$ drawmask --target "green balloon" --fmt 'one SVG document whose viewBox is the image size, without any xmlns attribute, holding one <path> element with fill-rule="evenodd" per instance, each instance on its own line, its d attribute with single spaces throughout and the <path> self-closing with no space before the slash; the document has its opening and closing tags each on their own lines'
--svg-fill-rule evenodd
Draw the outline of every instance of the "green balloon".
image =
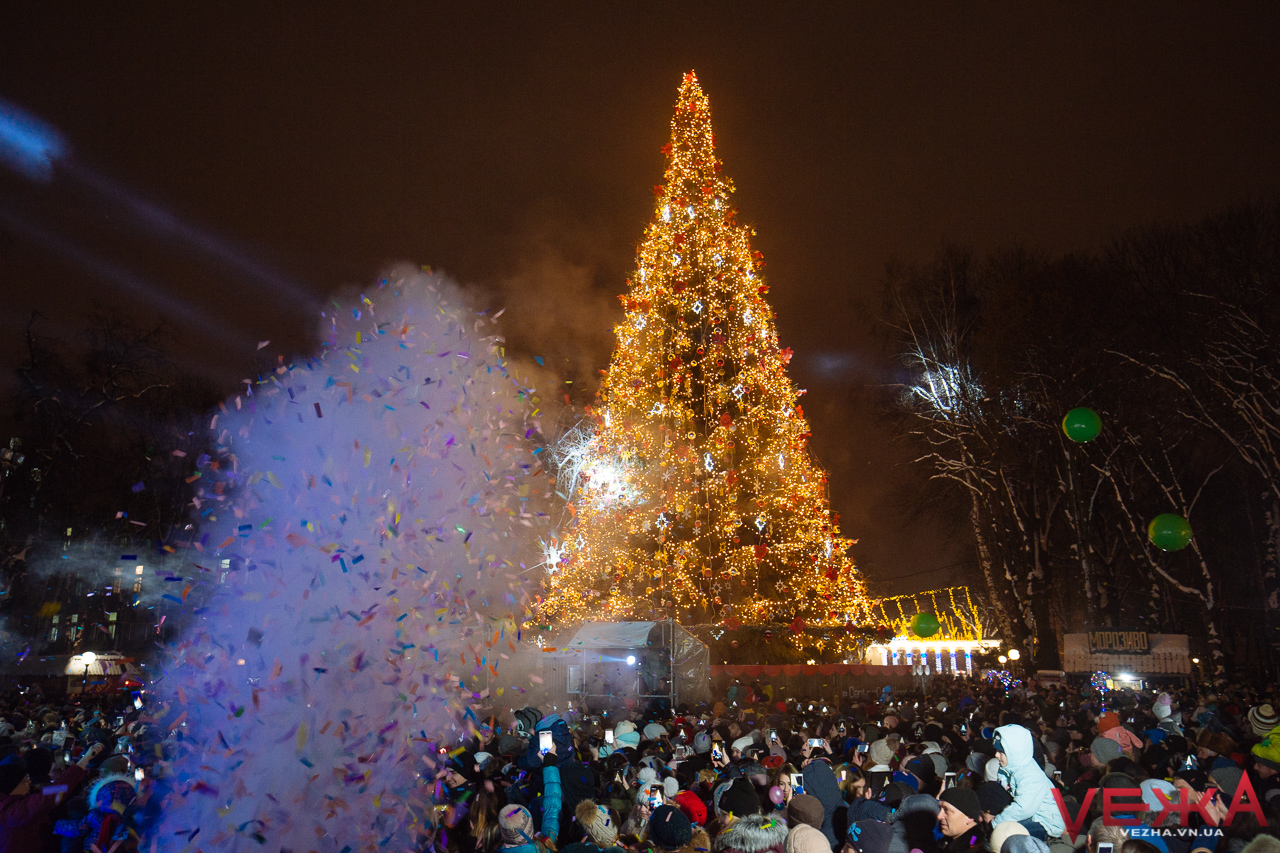
<svg viewBox="0 0 1280 853">
<path fill-rule="evenodd" d="M 1062 428 L 1068 438 L 1077 443 L 1086 443 L 1092 441 L 1100 434 L 1102 423 L 1098 414 L 1092 409 L 1085 407 L 1078 407 L 1069 411 L 1063 419 Z"/>
<path fill-rule="evenodd" d="M 930 637 L 937 633 L 940 627 L 940 623 L 934 614 L 925 612 L 915 615 L 912 620 L 910 626 L 912 633 L 919 637 L 924 638 Z"/>
<path fill-rule="evenodd" d="M 1172 513 L 1165 513 L 1157 516 L 1151 521 L 1148 527 L 1148 537 L 1152 544 L 1163 551 L 1180 551 L 1188 545 L 1193 535 L 1192 529 L 1188 521 L 1182 516 Z"/>
</svg>

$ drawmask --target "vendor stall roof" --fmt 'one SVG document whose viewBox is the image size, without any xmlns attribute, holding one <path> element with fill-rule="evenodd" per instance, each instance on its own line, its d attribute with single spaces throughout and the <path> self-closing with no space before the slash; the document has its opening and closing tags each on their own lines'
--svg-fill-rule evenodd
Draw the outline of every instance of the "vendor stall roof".
<svg viewBox="0 0 1280 853">
<path fill-rule="evenodd" d="M 588 623 L 582 626 L 562 648 L 566 651 L 579 651 L 587 649 L 626 648 L 642 648 L 648 645 L 649 634 L 657 623 L 653 622 L 623 622 L 621 623 Z"/>
</svg>

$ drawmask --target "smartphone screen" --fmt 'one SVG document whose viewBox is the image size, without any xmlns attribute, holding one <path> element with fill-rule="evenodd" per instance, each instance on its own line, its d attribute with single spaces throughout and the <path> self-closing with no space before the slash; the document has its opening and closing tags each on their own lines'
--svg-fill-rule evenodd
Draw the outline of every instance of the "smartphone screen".
<svg viewBox="0 0 1280 853">
<path fill-rule="evenodd" d="M 655 788 L 651 789 L 648 799 L 648 802 L 650 810 L 654 810 L 663 805 L 663 796 L 659 789 Z"/>
<path fill-rule="evenodd" d="M 549 731 L 539 732 L 539 750 L 540 754 L 545 755 L 550 752 L 553 744 L 552 737 L 552 733 Z"/>
<path fill-rule="evenodd" d="M 793 795 L 804 794 L 803 779 L 802 774 L 794 773 L 790 775 L 790 781 L 793 792 Z"/>
<path fill-rule="evenodd" d="M 724 756 L 724 751 L 719 741 L 713 743 L 712 752 L 713 758 L 716 760 L 722 760 Z"/>
<path fill-rule="evenodd" d="M 1113 844 L 1111 843 L 1100 842 L 1097 846 L 1097 853 L 1113 853 Z"/>
<path fill-rule="evenodd" d="M 145 777 L 144 769 L 140 767 L 135 769 L 135 780 L 139 782 L 143 781 Z"/>
<path fill-rule="evenodd" d="M 777 730 L 769 730 L 768 736 L 770 741 L 776 742 L 778 738 L 777 737 Z"/>
<path fill-rule="evenodd" d="M 606 744 L 612 745 L 614 742 L 614 728 L 607 728 L 604 733 L 604 740 Z"/>
<path fill-rule="evenodd" d="M 142 709 L 143 705 L 141 698 L 135 696 L 133 702 L 135 709 L 140 710 Z"/>
<path fill-rule="evenodd" d="M 822 746 L 822 740 L 818 738 L 808 738 L 808 746 L 811 748 L 818 747 Z"/>
<path fill-rule="evenodd" d="M 864 744 L 859 744 L 857 748 L 857 752 L 866 754 L 869 750 L 869 744 L 863 743 Z"/>
</svg>

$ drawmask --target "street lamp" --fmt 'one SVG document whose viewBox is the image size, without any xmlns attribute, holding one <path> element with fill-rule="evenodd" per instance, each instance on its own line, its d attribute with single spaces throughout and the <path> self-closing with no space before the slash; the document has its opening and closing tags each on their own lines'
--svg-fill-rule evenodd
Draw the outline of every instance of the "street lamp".
<svg viewBox="0 0 1280 853">
<path fill-rule="evenodd" d="M 81 657 L 86 665 L 91 664 L 96 661 L 97 657 L 96 653 L 90 651 L 82 653 Z"/>
<path fill-rule="evenodd" d="M 1002 665 L 1006 664 L 1008 660 L 1005 655 L 999 655 L 998 658 L 998 662 Z"/>
<path fill-rule="evenodd" d="M 1016 661 L 1020 659 L 1020 651 L 1016 649 L 1011 649 L 1008 653 L 1008 658 L 1011 660 Z"/>
</svg>

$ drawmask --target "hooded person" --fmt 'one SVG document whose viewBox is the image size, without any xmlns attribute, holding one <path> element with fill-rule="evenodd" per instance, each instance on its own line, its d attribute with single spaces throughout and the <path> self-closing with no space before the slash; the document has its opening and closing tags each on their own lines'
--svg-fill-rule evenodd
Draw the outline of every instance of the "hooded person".
<svg viewBox="0 0 1280 853">
<path fill-rule="evenodd" d="M 822 824 L 820 828 L 829 845 L 834 848 L 838 842 L 834 832 L 833 819 L 835 812 L 844 802 L 839 787 L 839 783 L 830 764 L 823 760 L 811 760 L 802 769 L 804 791 L 821 802 L 824 812 Z"/>
<path fill-rule="evenodd" d="M 1034 761 L 1033 737 L 1028 729 L 1016 724 L 997 728 L 995 743 L 998 757 L 1001 761 L 1000 780 L 1013 796 L 1013 802 L 991 821 L 995 828 L 1009 821 L 1022 822 L 1033 836 L 1045 835 L 1044 840 L 1061 836 L 1066 829 L 1053 794 L 1054 787 L 1039 765 Z"/>
<path fill-rule="evenodd" d="M 133 776 L 125 774 L 107 774 L 98 779 L 90 788 L 87 801 L 93 809 L 81 820 L 58 820 L 53 829 L 56 835 L 66 838 L 82 839 L 85 849 L 91 849 L 91 844 L 104 851 L 114 849 L 113 845 L 121 842 L 125 845 L 136 844 L 138 838 L 123 818 L 137 796 L 137 783 Z"/>
<path fill-rule="evenodd" d="M 711 848 L 714 853 L 786 853 L 786 843 L 789 831 L 785 821 L 778 818 L 752 813 L 732 820 L 715 838 Z"/>
<path fill-rule="evenodd" d="M 528 784 L 508 789 L 508 800 L 527 806 L 534 818 L 540 834 L 557 843 L 562 830 L 571 826 L 575 808 L 580 801 L 593 799 L 595 784 L 594 774 L 591 768 L 576 759 L 573 739 L 566 722 L 556 713 L 537 720 L 525 754 L 517 762 L 519 768 L 531 771 Z M 539 734 L 545 730 L 551 733 L 555 751 L 543 755 L 539 749 Z"/>
</svg>

